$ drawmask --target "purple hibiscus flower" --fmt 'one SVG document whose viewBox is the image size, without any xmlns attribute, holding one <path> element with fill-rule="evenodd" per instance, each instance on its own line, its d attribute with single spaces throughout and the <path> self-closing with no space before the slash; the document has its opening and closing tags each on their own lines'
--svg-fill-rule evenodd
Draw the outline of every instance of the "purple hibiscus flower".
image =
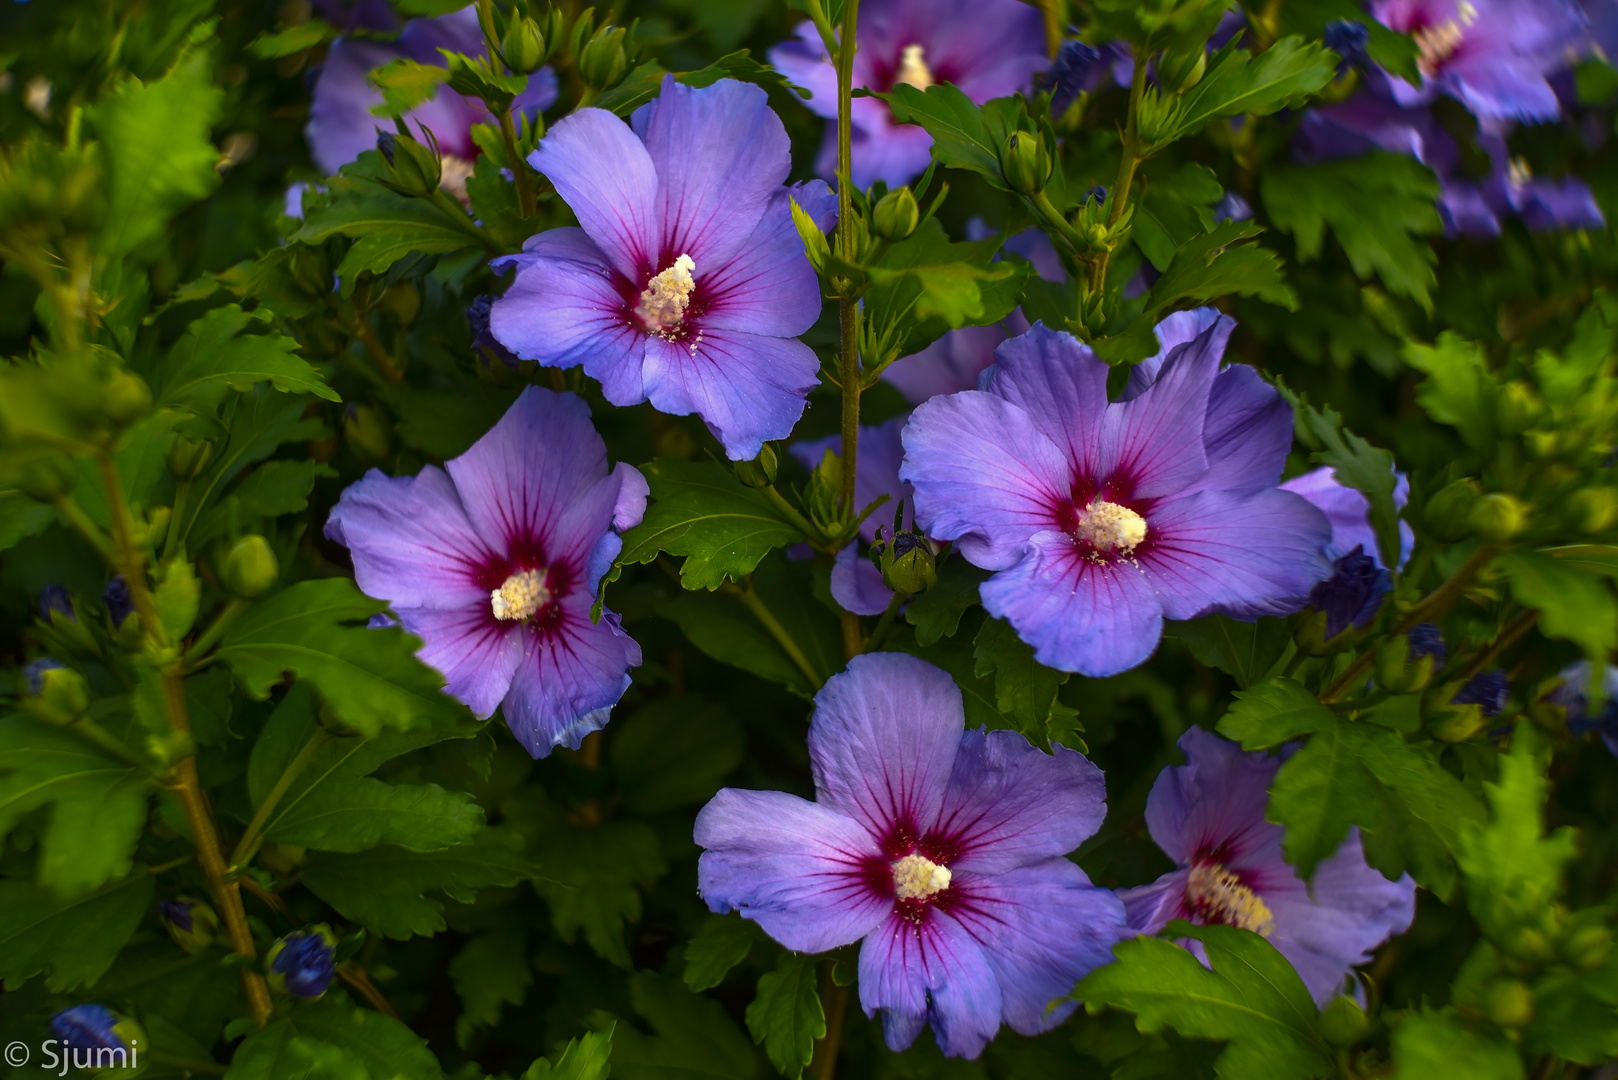
<svg viewBox="0 0 1618 1080">
<path fill-rule="evenodd" d="M 790 950 L 820 952 L 863 940 L 859 961 L 859 997 L 867 1015 L 882 1014 L 888 1046 L 905 1050 L 929 1022 L 945 1055 L 976 1057 L 1003 1022 L 1029 1036 L 1050 1029 L 1073 1012 L 1072 1000 L 1047 1008 L 1092 969 L 1108 962 L 1122 930 L 1123 906 L 1064 856 L 1097 830 L 1105 814 L 1103 774 L 1078 752 L 1058 746 L 1049 756 L 1012 731 L 966 731 L 961 693 L 949 675 L 915 657 L 890 653 L 857 657 L 818 693 L 808 741 L 817 795 L 814 803 L 786 793 L 723 790 L 700 812 L 695 826 L 701 894 L 714 911 L 738 910 Z"/>
<path fill-rule="evenodd" d="M 1545 697 L 1547 702 L 1565 708 L 1568 728 L 1573 735 L 1583 735 L 1592 731 L 1598 732 L 1604 744 L 1614 755 L 1618 755 L 1618 667 L 1607 665 L 1601 673 L 1599 697 L 1591 699 L 1593 669 L 1588 661 L 1581 660 L 1563 669 L 1558 675 L 1562 682 Z"/>
<path fill-rule="evenodd" d="M 366 594 L 388 601 L 405 629 L 425 639 L 420 659 L 445 674 L 446 691 L 486 719 L 500 706 L 511 729 L 533 756 L 544 757 L 558 744 L 576 749 L 585 735 L 604 726 L 642 656 L 611 611 L 595 624 L 589 616 L 596 585 L 623 545 L 618 534 L 641 521 L 649 488 L 639 472 L 624 463 L 609 471 L 604 443 L 591 425 L 589 409 L 577 396 L 528 387 L 501 420 L 464 455 L 412 477 L 388 477 L 375 469 L 344 491 L 326 526 L 326 536 L 350 549 L 358 585 Z"/>
<path fill-rule="evenodd" d="M 994 350 L 1008 338 L 1005 328 L 997 324 L 989 326 L 973 326 L 950 331 L 921 351 L 894 361 L 882 374 L 882 379 L 895 387 L 911 404 L 919 404 L 933 397 L 975 387 L 980 373 L 994 363 Z"/>
<path fill-rule="evenodd" d="M 1194 727 L 1178 740 L 1188 764 L 1164 769 L 1151 790 L 1145 816 L 1151 837 L 1178 867 L 1149 885 L 1120 892 L 1132 931 L 1156 935 L 1173 919 L 1235 926 L 1262 934 L 1291 963 L 1320 1005 L 1342 991 L 1350 969 L 1369 960 L 1371 950 L 1408 927 L 1414 916 L 1415 884 L 1407 874 L 1391 882 L 1365 863 L 1358 831 L 1353 829 L 1334 855 L 1320 863 L 1310 883 L 1302 880 L 1282 858 L 1282 828 L 1266 821 L 1267 791 L 1283 759 L 1240 750 L 1235 744 Z"/>
<path fill-rule="evenodd" d="M 1372 0 L 1371 14 L 1391 30 L 1411 36 L 1420 50 L 1418 63 L 1423 85 L 1415 88 L 1397 78 L 1386 83 L 1400 105 L 1424 104 L 1441 92 L 1457 98 L 1479 119 L 1541 121 L 1558 116 L 1558 101 L 1548 76 L 1568 63 L 1568 57 L 1582 50 L 1587 22 L 1579 6 L 1570 0 Z"/>
<path fill-rule="evenodd" d="M 371 71 L 401 56 L 424 64 L 443 65 L 440 48 L 477 57 L 487 55 L 475 8 L 469 7 L 446 17 L 410 20 L 393 43 L 343 37 L 332 45 L 314 86 L 310 116 L 305 132 L 314 162 L 329 175 L 376 145 L 378 131 L 393 131 L 393 123 L 371 114 L 371 108 L 382 103 L 382 93 L 366 81 Z M 413 132 L 419 127 L 431 131 L 442 155 L 443 188 L 465 202 L 466 184 L 479 151 L 471 136 L 471 127 L 490 118 L 481 103 L 441 86 L 431 97 L 403 117 Z M 557 99 L 557 81 L 548 67 L 531 74 L 527 89 L 513 104 L 513 111 L 533 115 L 549 107 Z"/>
<path fill-rule="evenodd" d="M 1102 677 L 1142 663 L 1157 646 L 1164 618 L 1187 619 L 1216 610 L 1244 618 L 1295 611 L 1330 569 L 1322 551 L 1331 536 L 1326 518 L 1305 499 L 1276 487 L 1292 437 L 1291 408 L 1250 367 L 1218 368 L 1234 320 L 1207 314 L 1208 326 L 1189 340 L 1167 348 L 1158 370 L 1135 371 L 1141 383 L 1124 402 L 1107 403 L 1108 366 L 1074 338 L 1039 325 L 1004 344 L 977 390 L 934 399 L 917 408 L 903 436 L 906 454 L 901 476 L 915 486 L 917 523 L 934 539 L 956 541 L 967 560 L 995 573 L 979 592 L 986 610 L 1009 621 L 1045 666 Z"/>
<path fill-rule="evenodd" d="M 901 82 L 923 89 L 936 83 L 952 83 L 977 104 L 1031 88 L 1033 76 L 1049 67 L 1042 21 L 1037 9 L 1016 0 L 867 0 L 861 6 L 857 30 L 858 50 L 853 61 L 853 87 L 885 93 Z M 907 183 L 928 166 L 932 139 L 920 126 L 896 124 L 886 103 L 877 98 L 855 98 L 852 107 L 852 180 L 863 189 L 879 179 L 894 187 Z M 834 122 L 837 115 L 837 76 L 813 25 L 807 21 L 799 27 L 798 39 L 780 44 L 769 52 L 771 63 L 792 82 L 813 92 L 807 107 Z M 836 126 L 830 122 L 816 168 L 819 176 L 833 178 L 837 161 Z"/>
<path fill-rule="evenodd" d="M 1310 604 L 1326 613 L 1325 638 L 1330 639 L 1349 627 L 1363 628 L 1375 617 L 1383 598 L 1391 588 L 1391 574 L 1381 561 L 1375 533 L 1369 522 L 1369 501 L 1361 492 L 1338 483 L 1333 468 L 1325 466 L 1282 483 L 1280 487 L 1304 497 L 1323 512 L 1332 526 L 1332 539 L 1325 552 L 1333 561 L 1333 576 L 1316 586 L 1310 597 Z M 1401 548 L 1399 564 L 1402 568 L 1414 544 L 1414 533 L 1407 522 L 1399 521 Z M 1402 510 L 1408 499 L 1408 477 L 1397 472 L 1393 498 L 1395 507 Z"/>
<path fill-rule="evenodd" d="M 735 461 L 756 457 L 764 441 L 785 438 L 803 412 L 808 391 L 818 384 L 819 360 L 797 336 L 808 330 L 822 310 L 819 285 L 791 219 L 792 199 L 828 228 L 835 216 L 835 199 L 822 181 L 783 187 L 790 165 L 788 136 L 760 87 L 727 79 L 698 90 L 666 78 L 659 98 L 633 113 L 632 128 L 604 109 L 582 109 L 557 123 L 530 158 L 579 217 L 582 228 L 551 229 L 528 240 L 523 253 L 494 263 L 517 266 L 516 280 L 490 312 L 493 336 L 520 358 L 562 368 L 582 363 L 613 405 L 650 401 L 662 413 L 700 415 Z"/>
</svg>

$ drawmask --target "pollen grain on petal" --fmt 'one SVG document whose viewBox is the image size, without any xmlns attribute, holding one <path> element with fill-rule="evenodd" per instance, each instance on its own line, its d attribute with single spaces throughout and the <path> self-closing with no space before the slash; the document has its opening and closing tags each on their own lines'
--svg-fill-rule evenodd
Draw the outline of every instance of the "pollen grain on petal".
<svg viewBox="0 0 1618 1080">
<path fill-rule="evenodd" d="M 490 595 L 492 612 L 497 620 L 518 621 L 531 617 L 554 598 L 546 583 L 547 571 L 542 568 L 511 574 L 499 589 L 492 590 Z"/>
<path fill-rule="evenodd" d="M 684 320 L 696 283 L 694 277 L 695 263 L 689 254 L 681 254 L 671 266 L 661 271 L 651 279 L 641 294 L 635 313 L 640 318 L 648 332 L 667 336 L 680 327 Z"/>
<path fill-rule="evenodd" d="M 1254 890 L 1243 884 L 1236 875 L 1220 863 L 1199 862 L 1191 868 L 1185 894 L 1186 904 L 1204 920 L 1249 930 L 1268 938 L 1276 928 L 1274 918 L 1269 908 Z"/>
</svg>

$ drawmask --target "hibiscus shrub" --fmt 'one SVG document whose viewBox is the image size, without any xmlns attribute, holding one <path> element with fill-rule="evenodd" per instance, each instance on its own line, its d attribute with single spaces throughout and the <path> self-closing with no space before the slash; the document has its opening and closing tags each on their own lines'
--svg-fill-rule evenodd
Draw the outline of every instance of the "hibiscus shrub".
<svg viewBox="0 0 1618 1080">
<path fill-rule="evenodd" d="M 1048 1078 L 1610 1078 L 1618 1066 L 1618 664 L 1618 236 L 1618 0 L 627 0 L 611 8 L 551 0 L 21 0 L 0 7 L 0 807 L 0 1024 L 7 1074 L 302 1080 Z"/>
</svg>

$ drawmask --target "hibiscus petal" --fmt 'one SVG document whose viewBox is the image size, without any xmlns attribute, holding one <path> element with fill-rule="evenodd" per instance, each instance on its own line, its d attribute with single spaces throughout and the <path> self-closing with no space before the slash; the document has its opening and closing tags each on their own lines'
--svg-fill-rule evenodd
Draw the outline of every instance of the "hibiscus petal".
<svg viewBox="0 0 1618 1080">
<path fill-rule="evenodd" d="M 789 200 L 796 199 L 801 207 L 818 219 L 835 218 L 836 199 L 822 181 L 813 181 L 796 189 L 775 189 L 755 229 L 743 249 L 718 266 L 717 272 L 703 277 L 698 261 L 698 291 L 704 307 L 698 324 L 704 329 L 728 329 L 779 337 L 794 337 L 806 332 L 819 317 L 823 305 L 817 276 L 808 260 L 793 221 Z"/>
<path fill-rule="evenodd" d="M 1194 339 L 1171 350 L 1156 380 L 1140 395 L 1106 410 L 1102 425 L 1098 478 L 1121 475 L 1132 481 L 1132 494 L 1137 498 L 1159 498 L 1180 491 L 1204 476 L 1209 465 L 1203 442 L 1210 391 L 1233 320 L 1217 320 Z"/>
<path fill-rule="evenodd" d="M 616 115 L 602 109 L 584 108 L 557 122 L 528 158 L 534 168 L 549 178 L 591 239 L 599 246 L 615 269 L 628 280 L 640 282 L 660 268 L 653 266 L 659 221 L 657 206 L 658 174 L 644 144 Z"/>
<path fill-rule="evenodd" d="M 940 907 L 933 906 L 919 925 L 896 912 L 864 940 L 859 959 L 859 988 L 861 1004 L 869 1017 L 882 1011 L 887 1045 L 895 1052 L 906 1050 L 919 1032 L 923 1018 L 931 1024 L 939 1046 L 946 1056 L 976 1058 L 999 1029 L 1003 1004 L 1001 988 L 982 946 L 971 931 Z"/>
<path fill-rule="evenodd" d="M 806 20 L 798 26 L 797 35 L 800 40 L 789 40 L 772 48 L 768 54 L 771 65 L 792 84 L 811 91 L 811 97 L 803 101 L 801 105 L 817 115 L 834 120 L 837 115 L 837 81 L 835 69 L 828 60 L 817 30 L 811 21 Z"/>
<path fill-rule="evenodd" d="M 614 469 L 614 473 L 619 479 L 620 485 L 612 521 L 612 528 L 620 533 L 641 523 L 649 496 L 649 485 L 643 474 L 634 466 L 620 462 Z"/>
<path fill-rule="evenodd" d="M 544 758 L 559 744 L 577 750 L 584 736 L 607 725 L 613 707 L 631 683 L 628 669 L 641 664 L 640 646 L 622 630 L 618 616 L 606 611 L 598 624 L 588 618 L 592 597 L 581 592 L 561 600 L 558 620 L 543 634 L 531 634 L 529 652 L 519 663 L 503 708 L 506 723 L 533 757 Z"/>
<path fill-rule="evenodd" d="M 378 131 L 385 122 L 369 113 L 370 107 L 382 101 L 382 94 L 366 81 L 370 71 L 396 58 L 397 52 L 383 44 L 353 40 L 345 37 L 333 43 L 322 66 L 311 96 L 310 119 L 304 131 L 314 163 L 327 175 L 331 175 L 366 151 L 375 148 Z"/>
<path fill-rule="evenodd" d="M 528 644 L 524 628 L 515 623 L 495 621 L 486 594 L 474 608 L 451 610 L 400 608 L 398 613 L 404 628 L 421 637 L 426 645 L 416 654 L 422 662 L 442 673 L 446 680 L 445 692 L 468 706 L 479 719 L 488 719 L 506 696 Z"/>
<path fill-rule="evenodd" d="M 1293 442 L 1294 421 L 1291 406 L 1248 365 L 1233 365 L 1220 372 L 1213 381 L 1204 431 L 1204 445 L 1209 467 L 1206 475 L 1189 490 L 1212 488 L 1246 493 L 1275 486 L 1284 468 L 1286 456 Z"/>
<path fill-rule="evenodd" d="M 818 384 L 819 361 L 811 348 L 794 338 L 766 337 L 737 330 L 706 330 L 690 344 L 653 337 L 647 339 L 644 375 L 646 396 L 657 410 L 672 415 L 698 414 L 719 439 L 731 460 L 749 460 L 757 456 L 764 441 L 786 438 L 806 408 L 808 392 Z"/>
<path fill-rule="evenodd" d="M 718 269 L 747 245 L 770 199 L 779 190 L 790 170 L 790 141 L 780 120 L 769 107 L 766 92 L 754 84 L 725 79 L 703 88 L 685 86 L 666 74 L 658 97 L 636 110 L 630 123 L 643 142 L 659 180 L 655 205 L 659 226 L 655 254 L 667 265 L 681 253 L 692 257 L 700 289 L 705 268 Z"/>
<path fill-rule="evenodd" d="M 985 876 L 963 872 L 955 882 L 959 892 L 945 907 L 980 944 L 1002 992 L 1004 1021 L 1021 1034 L 1033 1036 L 1057 1026 L 1077 1007 L 1077 1001 L 1063 1001 L 1053 1009 L 1048 1006 L 1071 993 L 1076 983 L 1091 971 L 1113 961 L 1112 948 L 1124 934 L 1124 906 L 1112 891 L 1094 887 L 1080 867 L 1059 856 L 1004 873 Z"/>
<path fill-rule="evenodd" d="M 477 579 L 479 569 L 505 552 L 487 542 L 474 527 L 449 476 L 435 466 L 428 466 L 416 477 L 389 477 L 374 469 L 344 491 L 325 528 L 326 537 L 349 548 L 353 560 L 357 585 L 368 595 L 406 607 L 454 610 L 487 603 L 488 595 Z"/>
<path fill-rule="evenodd" d="M 865 555 L 862 544 L 850 544 L 838 553 L 831 572 L 830 588 L 833 597 L 842 608 L 857 615 L 876 616 L 885 613 L 894 593 L 883 582 L 881 574 Z"/>
<path fill-rule="evenodd" d="M 1021 733 L 1009 731 L 968 731 L 962 738 L 934 832 L 950 837 L 959 852 L 949 867 L 977 874 L 998 874 L 1072 852 L 1099 829 L 1106 812 L 1106 788 L 1102 772 L 1077 751 L 1057 745 L 1051 755 L 1035 747 Z"/>
<path fill-rule="evenodd" d="M 1006 341 L 995 350 L 996 363 L 986 377 L 984 389 L 1023 408 L 1050 441 L 1063 448 L 1076 476 L 1102 480 L 1100 454 L 1103 420 L 1108 410 L 1107 381 L 1110 368 L 1072 335 L 1049 329 L 1037 322 L 1027 333 Z"/>
<path fill-rule="evenodd" d="M 1021 639 L 1034 647 L 1036 660 L 1048 666 L 1093 677 L 1106 677 L 1139 665 L 1154 652 L 1162 632 L 1162 607 L 1150 583 L 1137 566 L 1126 560 L 1102 566 L 1083 557 L 1066 534 L 1042 531 L 1028 542 L 1022 562 L 993 575 L 979 590 L 983 605 L 991 615 L 1009 620 Z"/>
<path fill-rule="evenodd" d="M 1043 434 L 1029 412 L 990 393 L 970 391 L 932 399 L 916 408 L 902 434 L 906 457 L 899 476 L 914 485 L 917 523 L 933 539 L 958 541 L 962 554 L 977 566 L 1000 571 L 1019 562 L 1028 538 L 1057 524 L 1056 509 L 1070 498 L 1070 469 L 1062 450 Z"/>
<path fill-rule="evenodd" d="M 899 359 L 883 371 L 882 379 L 894 386 L 913 404 L 919 404 L 935 396 L 977 388 L 980 374 L 995 362 L 995 348 L 1006 341 L 1005 329 L 998 325 L 967 327 L 950 331 L 920 352 Z"/>
<path fill-rule="evenodd" d="M 861 825 L 839 812 L 782 792 L 754 792 L 726 788 L 720 791 L 700 812 L 695 823 L 695 842 L 706 849 L 698 864 L 700 894 L 715 912 L 737 911 L 756 922 L 774 939 L 794 951 L 819 952 L 849 944 L 872 932 L 892 910 L 893 900 L 870 887 L 864 876 L 865 864 L 882 856 L 875 840 Z"/>
<path fill-rule="evenodd" d="M 1176 863 L 1186 867 L 1198 853 L 1221 849 L 1225 858 L 1244 868 L 1255 865 L 1246 856 L 1278 840 L 1282 829 L 1265 821 L 1269 787 L 1282 761 L 1278 758 L 1241 751 L 1238 745 L 1201 728 L 1189 728 L 1177 742 L 1188 764 L 1164 769 L 1154 783 L 1146 804 L 1145 819 L 1151 839 Z"/>
<path fill-rule="evenodd" d="M 1314 585 L 1329 576 L 1332 568 L 1323 553 L 1332 533 L 1325 516 L 1308 501 L 1288 491 L 1269 489 L 1246 495 L 1206 491 L 1155 506 L 1148 518 L 1148 542 L 1139 552 L 1140 561 L 1169 619 L 1191 619 L 1215 609 L 1246 618 L 1292 613 L 1302 607 Z"/>
<path fill-rule="evenodd" d="M 589 549 L 609 525 L 618 490 L 604 491 L 596 486 L 608 476 L 604 443 L 591 424 L 589 408 L 579 397 L 530 386 L 499 421 L 463 455 L 446 463 L 474 525 L 489 544 L 506 553 L 525 541 L 538 541 L 545 558 L 568 559 L 575 570 L 581 569 Z M 588 494 L 591 502 L 579 507 Z"/>
<path fill-rule="evenodd" d="M 1182 906 L 1189 875 L 1189 870 L 1179 869 L 1164 875 L 1152 884 L 1118 891 L 1117 895 L 1124 907 L 1127 925 L 1130 932 L 1145 935 L 1157 935 L 1172 919 L 1185 917 Z"/>
<path fill-rule="evenodd" d="M 816 696 L 808 742 L 819 802 L 860 822 L 874 837 L 885 838 L 901 827 L 915 834 L 937 819 L 965 724 L 961 692 L 948 674 L 918 658 L 898 653 L 872 653 L 851 659 L 845 671 L 831 678 Z"/>
</svg>

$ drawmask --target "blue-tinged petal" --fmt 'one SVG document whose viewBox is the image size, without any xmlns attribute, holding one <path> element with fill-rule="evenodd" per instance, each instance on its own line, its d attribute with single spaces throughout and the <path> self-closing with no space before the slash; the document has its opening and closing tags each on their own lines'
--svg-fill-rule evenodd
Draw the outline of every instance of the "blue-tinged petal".
<svg viewBox="0 0 1618 1080">
<path fill-rule="evenodd" d="M 1071 472 L 1064 452 L 1041 431 L 1034 418 L 1024 409 L 988 392 L 971 391 L 934 398 L 916 408 L 902 434 L 906 458 L 899 474 L 915 488 L 917 522 L 931 539 L 956 541 L 966 559 L 985 569 L 1000 570 L 1018 564 L 1029 537 L 1057 526 L 1059 509 L 1070 501 Z"/>
<path fill-rule="evenodd" d="M 932 831 L 946 838 L 957 854 L 950 863 L 951 868 L 975 874 L 999 874 L 1068 854 L 1097 832 L 1106 813 L 1106 789 L 1102 771 L 1077 751 L 1057 745 L 1050 754 L 1035 747 L 1019 731 L 968 731 L 961 741 L 942 808 Z"/>
<path fill-rule="evenodd" d="M 1102 430 L 1108 407 L 1107 388 L 1108 366 L 1073 336 L 1036 323 L 1027 333 L 1007 340 L 996 349 L 996 365 L 985 374 L 982 388 L 1025 410 L 1043 434 L 1064 451 L 1075 476 L 1103 480 L 1105 463 L 1101 460 Z"/>
<path fill-rule="evenodd" d="M 811 97 L 801 103 L 819 116 L 834 120 L 837 115 L 837 83 L 835 69 L 828 60 L 817 30 L 809 19 L 799 24 L 796 40 L 788 40 L 772 48 L 768 54 L 770 63 L 790 82 L 811 92 Z"/>
<path fill-rule="evenodd" d="M 369 114 L 370 107 L 381 102 L 382 94 L 366 82 L 369 72 L 395 58 L 397 53 L 382 43 L 344 39 L 332 43 L 311 95 L 310 117 L 304 134 L 315 163 L 326 175 L 335 174 L 342 166 L 355 160 L 362 152 L 375 148 L 378 130 L 390 130 L 392 124 Z"/>
<path fill-rule="evenodd" d="M 462 609 L 488 602 L 488 592 L 478 579 L 482 568 L 505 554 L 505 549 L 480 535 L 469 518 L 454 484 L 442 470 L 428 465 L 416 478 L 389 477 L 374 469 L 343 492 L 325 527 L 327 537 L 351 550 L 357 586 L 369 596 L 412 608 Z"/>
<path fill-rule="evenodd" d="M 749 460 L 758 455 L 764 441 L 788 437 L 806 407 L 808 392 L 818 384 L 819 361 L 811 348 L 795 338 L 764 336 L 732 330 L 711 329 L 688 342 L 646 338 L 644 376 L 645 396 L 659 411 L 672 415 L 698 414 L 723 445 L 731 460 Z"/>
<path fill-rule="evenodd" d="M 933 397 L 977 388 L 979 377 L 984 370 L 995 363 L 995 348 L 1006 341 L 1005 329 L 998 325 L 967 327 L 950 331 L 920 352 L 896 360 L 883 372 L 882 379 L 894 386 L 913 404 L 919 404 Z"/>
<path fill-rule="evenodd" d="M 726 329 L 780 337 L 796 337 L 811 328 L 821 313 L 822 299 L 818 280 L 793 223 L 789 200 L 795 197 L 802 207 L 819 221 L 835 220 L 836 199 L 822 181 L 812 181 L 795 189 L 776 188 L 745 247 L 705 275 L 698 260 L 697 292 L 703 307 L 696 324 L 705 329 Z"/>
<path fill-rule="evenodd" d="M 873 837 L 886 838 L 907 828 L 913 837 L 937 819 L 965 725 L 961 692 L 948 674 L 918 658 L 898 653 L 873 653 L 854 658 L 843 673 L 832 677 L 818 693 L 808 740 L 819 803 L 859 822 Z"/>
<path fill-rule="evenodd" d="M 1293 441 L 1294 421 L 1291 406 L 1252 367 L 1234 364 L 1218 373 L 1211 389 L 1203 442 L 1209 465 L 1208 474 L 1189 490 L 1208 489 L 1251 492 L 1276 486 Z"/>
<path fill-rule="evenodd" d="M 919 1032 L 922 1019 L 931 1024 L 940 1049 L 949 1057 L 976 1058 L 1000 1027 L 1003 1004 L 1002 990 L 983 946 L 973 932 L 940 906 L 933 906 L 918 925 L 896 912 L 864 940 L 859 959 L 860 1002 L 869 1017 L 882 1013 L 888 1047 L 896 1052 L 906 1050 Z"/>
<path fill-rule="evenodd" d="M 1063 1001 L 1054 1008 L 1049 1007 L 1071 994 L 1076 983 L 1094 969 L 1113 961 L 1112 948 L 1124 934 L 1124 906 L 1112 891 L 1094 887 L 1081 869 L 1065 858 L 1056 857 L 1000 874 L 984 876 L 963 871 L 953 883 L 958 892 L 946 909 L 980 943 L 1001 990 L 1004 1021 L 1017 1032 L 1032 1036 L 1056 1027 L 1074 1011 L 1077 1001 Z"/>
<path fill-rule="evenodd" d="M 893 899 L 869 886 L 865 866 L 883 859 L 877 840 L 859 823 L 833 809 L 781 792 L 753 792 L 724 788 L 698 813 L 694 841 L 706 849 L 698 863 L 699 891 L 713 911 L 735 910 L 758 923 L 775 940 L 794 951 L 819 952 L 856 942 L 877 927 L 893 908 Z"/>
<path fill-rule="evenodd" d="M 1224 857 L 1244 865 L 1253 865 L 1254 853 L 1279 852 L 1280 828 L 1264 820 L 1269 788 L 1282 760 L 1262 753 L 1243 752 L 1238 745 L 1201 728 L 1189 728 L 1177 742 L 1188 764 L 1165 768 L 1154 783 L 1146 804 L 1145 819 L 1151 839 L 1176 863 L 1185 868 L 1197 855 L 1223 849 Z"/>
<path fill-rule="evenodd" d="M 781 121 L 769 107 L 765 90 L 753 84 L 724 78 L 705 88 L 688 87 L 666 74 L 658 97 L 635 111 L 631 121 L 634 132 L 643 141 L 658 179 L 655 207 L 659 228 L 653 253 L 660 260 L 653 270 L 665 269 L 678 255 L 687 254 L 694 260 L 700 289 L 708 275 L 742 251 L 790 171 L 790 142 Z"/>
<path fill-rule="evenodd" d="M 623 277 L 638 284 L 662 268 L 654 265 L 660 222 L 657 203 L 658 175 L 645 146 L 617 116 L 602 109 L 584 108 L 557 122 L 529 157 L 530 164 L 549 179 L 612 266 Z"/>
<path fill-rule="evenodd" d="M 577 750 L 584 736 L 605 726 L 615 705 L 632 682 L 627 670 L 642 663 L 640 646 L 623 631 L 617 615 L 606 611 L 599 623 L 592 623 L 588 612 L 594 597 L 576 591 L 558 602 L 553 618 L 548 619 L 542 631 L 527 634 L 531 643 L 527 655 L 520 661 L 502 708 L 508 727 L 534 758 L 546 757 L 558 744 Z"/>
<path fill-rule="evenodd" d="M 618 498 L 614 509 L 612 528 L 621 533 L 641 523 L 649 497 L 649 485 L 643 474 L 635 467 L 626 463 L 619 463 L 614 469 L 614 473 L 619 479 L 620 484 Z"/>
<path fill-rule="evenodd" d="M 1158 498 L 1179 492 L 1204 477 L 1209 465 L 1203 442 L 1210 392 L 1228 336 L 1235 323 L 1230 320 L 1217 320 L 1195 338 L 1171 350 L 1156 380 L 1138 396 L 1106 410 L 1102 423 L 1100 460 L 1095 479 L 1124 478 L 1135 498 Z"/>
<path fill-rule="evenodd" d="M 1046 531 L 1029 539 L 1021 562 L 992 576 L 979 590 L 983 605 L 990 614 L 1008 620 L 1022 640 L 1033 647 L 1036 660 L 1047 666 L 1092 677 L 1106 677 L 1140 665 L 1152 654 L 1161 638 L 1163 611 L 1149 579 L 1128 559 L 1101 563 L 1086 558 L 1066 534 Z"/>
<path fill-rule="evenodd" d="M 1284 482 L 1279 487 L 1305 498 L 1325 515 L 1331 527 L 1331 540 L 1326 552 L 1328 558 L 1337 559 L 1359 547 L 1382 566 L 1375 533 L 1369 523 L 1369 501 L 1362 493 L 1339 483 L 1331 466 L 1324 466 Z M 1400 566 L 1405 562 L 1414 544 L 1414 535 L 1410 525 L 1402 519 L 1399 524 L 1401 539 Z M 1395 507 L 1402 509 L 1408 500 L 1409 482 L 1405 474 L 1396 474 L 1393 498 Z"/>
<path fill-rule="evenodd" d="M 1166 874 L 1151 884 L 1117 891 L 1117 895 L 1124 907 L 1128 934 L 1156 935 L 1171 921 L 1177 918 L 1186 918 L 1190 913 L 1184 908 L 1183 901 L 1188 882 L 1189 870 L 1177 869 Z"/>
<path fill-rule="evenodd" d="M 1153 331 L 1161 346 L 1157 353 L 1135 365 L 1131 370 L 1128 382 L 1119 400 L 1126 401 L 1136 397 L 1155 381 L 1169 355 L 1179 346 L 1193 341 L 1220 319 L 1229 320 L 1232 329 L 1235 322 L 1212 307 L 1203 307 L 1188 311 L 1172 313 L 1157 324 Z"/>
<path fill-rule="evenodd" d="M 832 596 L 842 608 L 857 615 L 876 616 L 884 613 L 893 596 L 892 592 L 885 584 L 880 573 L 864 552 L 865 543 L 853 543 L 839 551 L 831 572 L 830 585 Z"/>
<path fill-rule="evenodd" d="M 505 698 L 528 645 L 526 629 L 517 623 L 498 621 L 493 617 L 486 592 L 474 607 L 450 610 L 400 607 L 399 616 L 405 628 L 423 639 L 426 645 L 417 653 L 422 662 L 442 673 L 446 680 L 445 692 L 468 706 L 479 719 L 488 719 Z"/>
</svg>

